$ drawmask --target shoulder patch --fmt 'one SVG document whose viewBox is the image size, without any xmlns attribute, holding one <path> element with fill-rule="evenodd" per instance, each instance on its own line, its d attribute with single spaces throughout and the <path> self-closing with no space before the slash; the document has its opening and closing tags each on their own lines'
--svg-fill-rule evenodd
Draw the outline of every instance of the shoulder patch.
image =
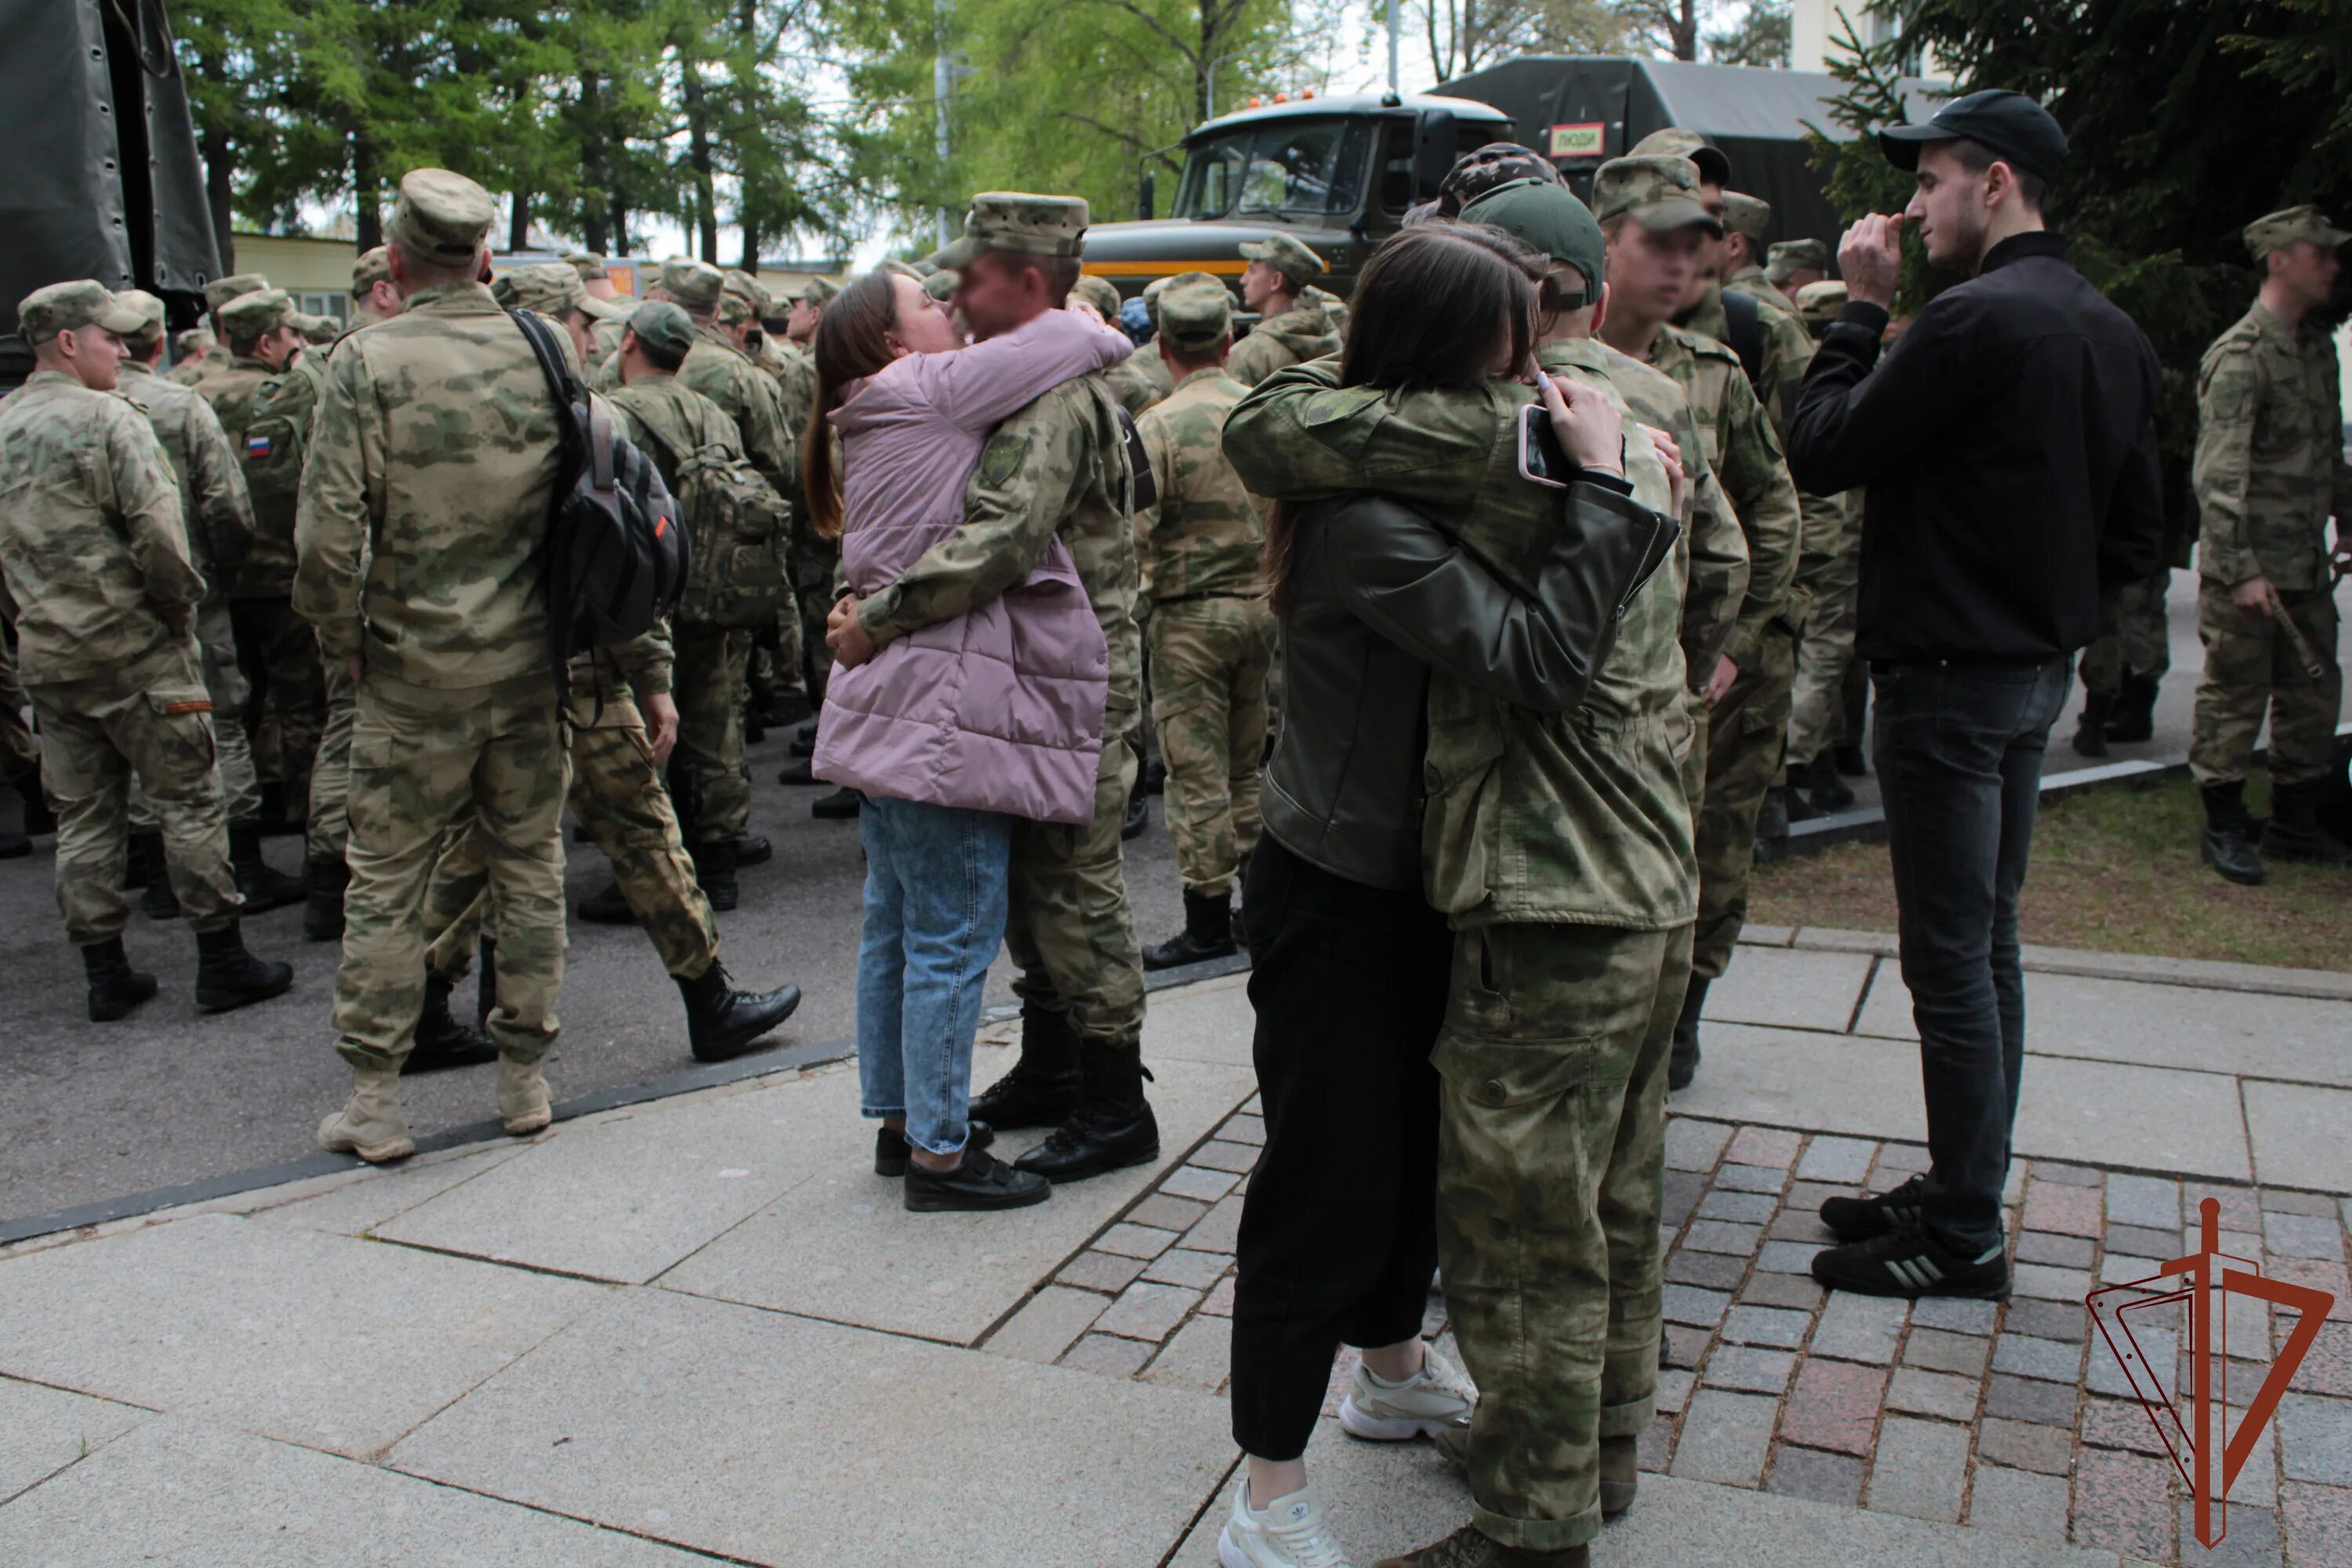
<svg viewBox="0 0 2352 1568">
<path fill-rule="evenodd" d="M 978 470 L 978 476 L 982 483 L 992 488 L 1003 486 L 1017 476 L 1024 466 L 1031 446 L 1031 438 L 1025 435 L 999 432 L 992 437 L 983 450 Z"/>
</svg>

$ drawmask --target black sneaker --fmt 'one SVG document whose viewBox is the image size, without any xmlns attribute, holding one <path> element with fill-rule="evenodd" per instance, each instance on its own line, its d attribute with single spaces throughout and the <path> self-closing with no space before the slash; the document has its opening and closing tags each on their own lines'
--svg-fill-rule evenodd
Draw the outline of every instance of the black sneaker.
<svg viewBox="0 0 2352 1568">
<path fill-rule="evenodd" d="M 895 1179 L 905 1176 L 910 1165 L 910 1147 L 900 1132 L 884 1125 L 877 1126 L 874 1164 L 875 1174 Z M 967 1151 L 983 1150 L 992 1145 L 994 1131 L 985 1121 L 968 1121 Z"/>
<path fill-rule="evenodd" d="M 1859 1198 L 1834 1195 L 1823 1201 L 1818 1212 L 1822 1222 L 1842 1242 L 1861 1241 L 1918 1224 L 1923 1178 L 1915 1174 L 1887 1193 Z"/>
<path fill-rule="evenodd" d="M 1999 1243 L 1977 1255 L 1951 1251 L 1915 1225 L 1898 1230 L 1826 1249 L 1816 1255 L 1810 1265 L 1813 1278 L 1825 1288 L 1868 1295 L 1917 1299 L 1931 1296 L 2001 1300 L 2009 1296 L 2010 1274 L 2004 1247 Z"/>
<path fill-rule="evenodd" d="M 1029 1206 L 1048 1200 L 1052 1184 L 1043 1177 L 993 1159 L 990 1154 L 967 1147 L 961 1165 L 952 1172 L 932 1173 L 910 1164 L 904 1179 L 904 1207 L 911 1212 L 987 1211 Z"/>
</svg>

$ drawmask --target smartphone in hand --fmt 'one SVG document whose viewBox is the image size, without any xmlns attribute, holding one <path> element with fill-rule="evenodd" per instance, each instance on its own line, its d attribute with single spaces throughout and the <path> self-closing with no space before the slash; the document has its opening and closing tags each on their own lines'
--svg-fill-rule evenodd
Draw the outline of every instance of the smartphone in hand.
<svg viewBox="0 0 2352 1568">
<path fill-rule="evenodd" d="M 1532 482 L 1556 489 L 1567 489 L 1580 476 L 1581 468 L 1568 455 L 1541 402 L 1529 404 L 1521 409 L 1518 430 L 1518 472 Z"/>
</svg>

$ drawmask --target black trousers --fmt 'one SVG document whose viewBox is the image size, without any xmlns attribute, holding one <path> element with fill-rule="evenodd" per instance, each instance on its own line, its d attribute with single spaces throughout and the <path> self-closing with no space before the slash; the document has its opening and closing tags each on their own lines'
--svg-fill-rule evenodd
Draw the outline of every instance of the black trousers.
<svg viewBox="0 0 2352 1568">
<path fill-rule="evenodd" d="M 1244 1201 L 1238 1242 L 1231 1387 L 1234 1436 L 1246 1454 L 1277 1461 L 1300 1457 L 1318 1419 L 1339 1344 L 1373 1348 L 1417 1336 L 1436 1258 L 1434 1223 L 1438 1080 L 1429 1060 L 1445 1007 L 1452 944 L 1445 924 L 1418 893 L 1370 889 L 1301 860 L 1269 837 L 1262 838 L 1247 867 L 1244 899 L 1254 969 L 1248 990 L 1256 1016 L 1254 1052 L 1267 1137 Z"/>
</svg>

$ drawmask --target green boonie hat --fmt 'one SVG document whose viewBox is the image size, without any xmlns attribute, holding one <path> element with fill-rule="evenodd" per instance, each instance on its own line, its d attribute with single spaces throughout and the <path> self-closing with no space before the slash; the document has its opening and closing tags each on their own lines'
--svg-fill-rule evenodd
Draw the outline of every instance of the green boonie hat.
<svg viewBox="0 0 2352 1568">
<path fill-rule="evenodd" d="M 243 294 L 267 289 L 269 286 L 266 276 L 258 272 L 235 274 L 205 284 L 205 294 L 208 311 L 217 311 L 223 305 Z"/>
<path fill-rule="evenodd" d="M 609 277 L 604 256 L 582 251 L 566 252 L 562 258 L 562 261 L 575 269 L 583 282 Z"/>
<path fill-rule="evenodd" d="M 830 278 L 820 275 L 811 277 L 794 298 L 800 302 L 821 310 L 840 293 L 840 286 Z"/>
<path fill-rule="evenodd" d="M 1769 201 L 1741 193 L 1727 191 L 1723 194 L 1725 207 L 1722 220 L 1727 230 L 1745 235 L 1752 241 L 1760 244 L 1770 221 L 1772 209 Z"/>
<path fill-rule="evenodd" d="M 1602 164 L 1595 175 L 1592 207 L 1594 217 L 1602 223 L 1620 216 L 1629 216 L 1652 232 L 1670 232 L 1690 226 L 1703 226 L 1711 237 L 1720 238 L 1723 226 L 1698 200 L 1698 170 L 1690 158 L 1647 154 L 1615 159 Z"/>
<path fill-rule="evenodd" d="M 950 299 L 960 286 L 961 275 L 956 269 L 940 268 L 925 276 L 922 281 L 925 290 L 935 300 L 944 302 Z"/>
<path fill-rule="evenodd" d="M 1210 348 L 1232 331 L 1232 295 L 1224 282 L 1204 271 L 1192 271 L 1166 279 L 1157 301 L 1158 331 L 1181 350 Z"/>
<path fill-rule="evenodd" d="M 1013 192 L 983 192 L 975 195 L 966 218 L 962 237 L 938 252 L 937 259 L 942 267 L 961 270 L 981 252 L 992 249 L 1050 257 L 1080 256 L 1090 216 L 1087 202 L 1080 196 Z"/>
<path fill-rule="evenodd" d="M 499 304 L 509 310 L 529 310 L 555 320 L 572 310 L 583 308 L 587 297 L 578 272 L 569 265 L 561 261 L 525 264 L 501 274 L 494 280 L 490 289 Z"/>
<path fill-rule="evenodd" d="M 2352 233 L 2335 228 L 2314 205 L 2303 205 L 2267 215 L 2248 225 L 2242 234 L 2252 258 L 2259 262 L 2273 252 L 2306 241 L 2331 250 L 2352 240 Z"/>
<path fill-rule="evenodd" d="M 222 327 L 233 342 L 250 342 L 269 331 L 289 323 L 289 319 L 294 312 L 294 300 L 286 290 L 271 289 L 244 294 L 219 308 L 218 314 Z"/>
<path fill-rule="evenodd" d="M 659 286 L 692 315 L 709 314 L 715 310 L 724 290 L 724 278 L 716 267 L 687 257 L 677 257 L 663 261 L 659 275 Z"/>
<path fill-rule="evenodd" d="M 1092 275 L 1082 275 L 1072 289 L 1073 297 L 1089 301 L 1108 321 L 1115 321 L 1122 305 L 1117 287 L 1107 279 Z"/>
<path fill-rule="evenodd" d="M 166 319 L 166 306 L 160 298 L 144 290 L 131 289 L 118 292 L 115 296 L 117 301 L 126 307 L 139 311 L 142 319 L 141 326 L 132 333 L 143 342 L 151 343 L 162 335 Z"/>
<path fill-rule="evenodd" d="M 1242 242 L 1237 248 L 1245 259 L 1265 261 L 1290 279 L 1303 282 L 1328 273 L 1328 267 L 1316 252 L 1288 235 L 1276 233 L 1259 242 Z"/>
<path fill-rule="evenodd" d="M 352 263 L 352 294 L 359 298 L 370 291 L 376 282 L 389 280 L 389 247 L 379 246 L 359 255 Z"/>
<path fill-rule="evenodd" d="M 478 258 L 497 214 L 490 194 L 472 179 L 442 168 L 422 168 L 410 171 L 400 182 L 398 199 L 383 230 L 388 240 L 413 256 L 442 265 L 464 264 Z"/>
<path fill-rule="evenodd" d="M 698 334 L 692 320 L 680 307 L 667 301 L 653 300 L 640 304 L 627 316 L 627 327 L 644 343 L 670 355 L 682 356 L 693 347 Z"/>
<path fill-rule="evenodd" d="M 1843 280 L 1824 279 L 1807 285 L 1797 292 L 1795 302 L 1800 318 L 1810 325 L 1826 323 L 1834 320 L 1848 301 L 1848 287 Z"/>
<path fill-rule="evenodd" d="M 1809 268 L 1827 272 L 1830 268 L 1831 257 L 1826 243 L 1819 239 L 1807 238 L 1777 242 L 1767 252 L 1766 270 L 1769 278 L 1776 283 L 1783 281 L 1797 269 Z"/>
<path fill-rule="evenodd" d="M 1463 207 L 1461 222 L 1493 226 L 1512 234 L 1542 254 L 1574 269 L 1583 279 L 1585 301 L 1598 299 L 1605 268 L 1605 237 L 1589 208 L 1563 185 L 1534 176 L 1498 186 Z"/>
<path fill-rule="evenodd" d="M 1697 167 L 1699 182 L 1721 186 L 1729 184 L 1731 175 L 1728 155 L 1694 132 L 1679 127 L 1669 127 L 1649 134 L 1629 151 L 1628 156 L 1670 156 L 1688 159 Z"/>
</svg>

